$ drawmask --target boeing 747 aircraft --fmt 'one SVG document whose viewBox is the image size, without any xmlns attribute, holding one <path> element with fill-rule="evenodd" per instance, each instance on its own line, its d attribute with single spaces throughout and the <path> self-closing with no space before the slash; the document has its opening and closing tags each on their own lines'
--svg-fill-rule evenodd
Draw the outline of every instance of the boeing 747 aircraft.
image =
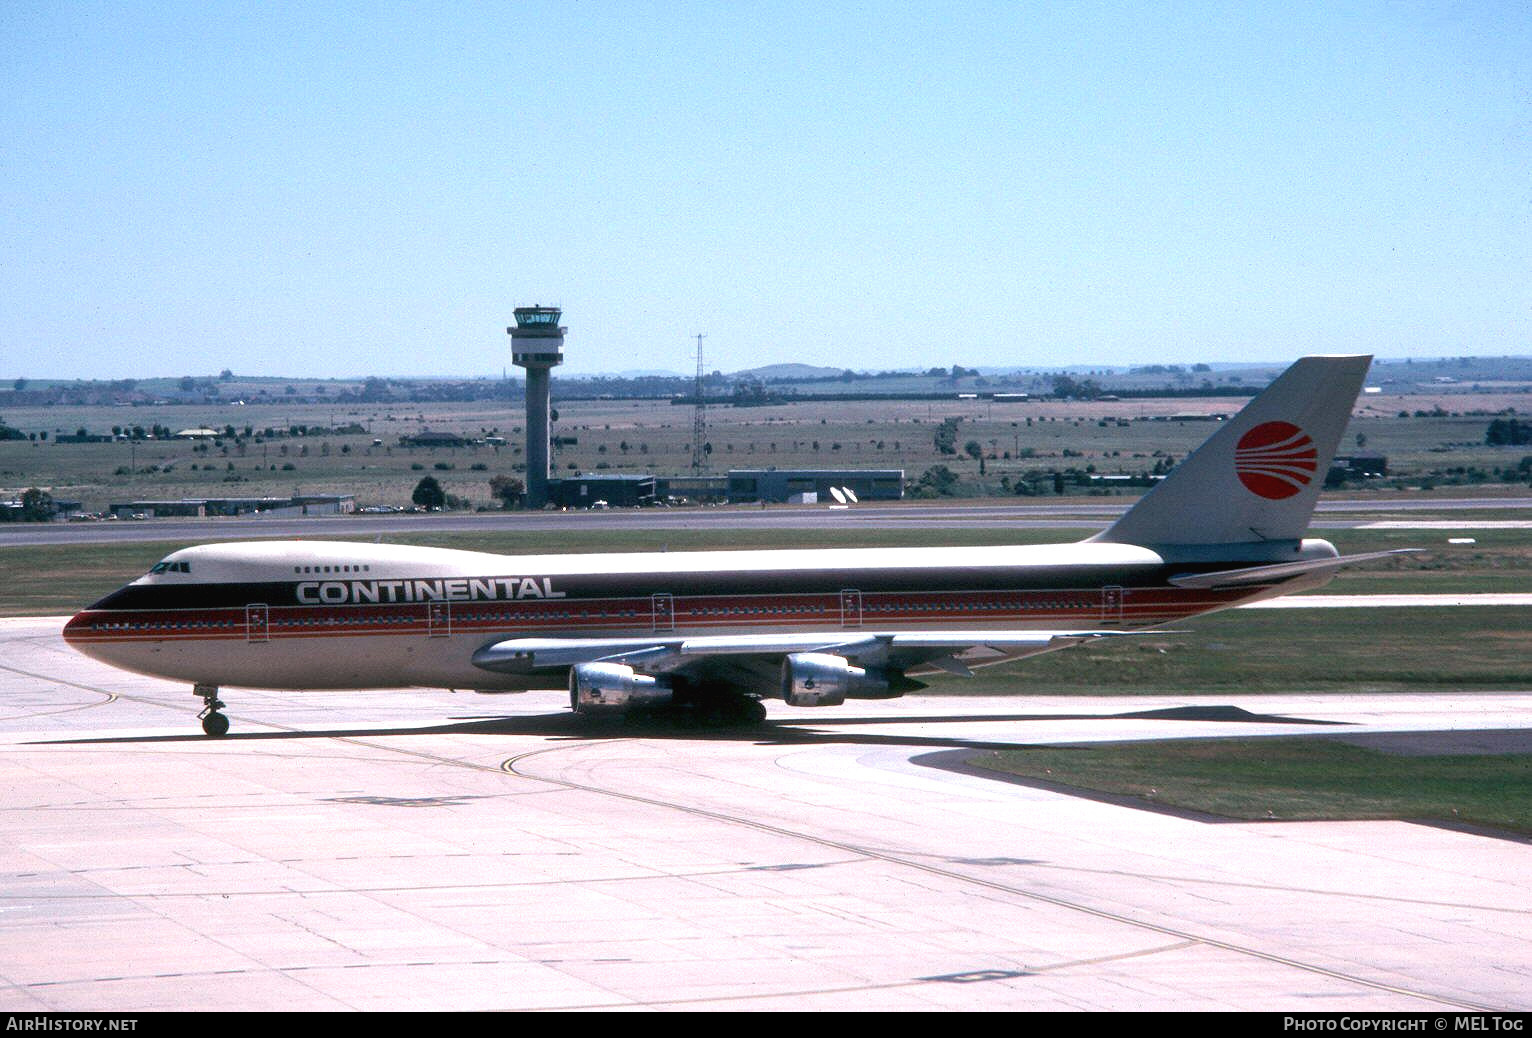
<svg viewBox="0 0 1532 1038">
<path fill-rule="evenodd" d="M 795 706 L 835 706 L 849 699 L 894 697 L 923 686 L 918 677 L 1037 654 L 1326 584 L 1340 566 L 1393 553 L 1339 556 L 1332 544 L 1303 536 L 1371 357 L 1301 358 L 1107 530 L 1083 542 L 1044 546 L 775 550 L 515 556 L 419 547 L 312 541 L 217 544 L 176 550 L 138 579 L 71 618 L 63 635 L 79 651 L 126 670 L 189 683 L 204 702 L 202 728 L 215 737 L 229 730 L 220 688 L 353 689 L 410 686 L 513 692 L 567 682 L 572 709 L 588 714 L 668 706 L 740 722 L 764 719 L 763 699 L 779 698 Z"/>
</svg>

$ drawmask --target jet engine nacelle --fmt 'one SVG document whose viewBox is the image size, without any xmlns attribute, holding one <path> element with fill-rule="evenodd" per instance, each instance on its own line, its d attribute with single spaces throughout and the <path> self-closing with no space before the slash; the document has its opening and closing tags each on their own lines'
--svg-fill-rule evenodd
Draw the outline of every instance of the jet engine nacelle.
<svg viewBox="0 0 1532 1038">
<path fill-rule="evenodd" d="M 892 694 L 888 680 L 881 674 L 853 666 L 843 657 L 822 653 L 800 653 L 788 655 L 784 660 L 782 670 L 782 697 L 791 706 L 833 706 L 842 704 L 846 698 L 883 698 Z"/>
<path fill-rule="evenodd" d="M 653 676 L 638 674 L 632 667 L 618 664 L 589 663 L 571 666 L 569 677 L 571 709 L 582 714 L 627 710 L 636 707 L 658 707 L 670 703 L 673 693 L 668 681 Z"/>
</svg>

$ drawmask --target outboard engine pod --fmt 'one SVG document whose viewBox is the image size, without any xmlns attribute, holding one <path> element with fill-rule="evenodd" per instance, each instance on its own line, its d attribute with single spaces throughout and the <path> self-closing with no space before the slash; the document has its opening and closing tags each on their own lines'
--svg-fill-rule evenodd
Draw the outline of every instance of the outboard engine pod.
<svg viewBox="0 0 1532 1038">
<path fill-rule="evenodd" d="M 636 707 L 658 707 L 670 703 L 673 693 L 668 681 L 652 676 L 639 674 L 631 667 L 619 664 L 587 663 L 570 667 L 569 676 L 571 707 L 577 713 L 621 712 Z"/>
<path fill-rule="evenodd" d="M 821 653 L 799 653 L 788 655 L 784 660 L 782 670 L 782 697 L 791 706 L 833 706 L 842 704 L 848 695 L 854 698 L 881 698 L 891 694 L 889 684 L 883 675 L 853 666 L 843 657 Z"/>
</svg>

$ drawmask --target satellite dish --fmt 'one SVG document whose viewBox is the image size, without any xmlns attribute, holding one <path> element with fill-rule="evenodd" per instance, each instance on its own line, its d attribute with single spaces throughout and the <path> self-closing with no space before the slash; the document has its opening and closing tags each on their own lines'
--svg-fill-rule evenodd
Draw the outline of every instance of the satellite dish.
<svg viewBox="0 0 1532 1038">
<path fill-rule="evenodd" d="M 836 502 L 842 505 L 846 504 L 846 497 L 840 488 L 831 486 L 829 492 Z"/>
<path fill-rule="evenodd" d="M 849 486 L 842 488 L 843 492 L 850 503 L 858 503 L 858 497 Z"/>
</svg>

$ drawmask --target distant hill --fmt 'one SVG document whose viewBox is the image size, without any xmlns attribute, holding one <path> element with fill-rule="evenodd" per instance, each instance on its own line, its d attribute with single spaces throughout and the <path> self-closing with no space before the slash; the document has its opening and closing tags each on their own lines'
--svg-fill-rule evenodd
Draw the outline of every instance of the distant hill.
<svg viewBox="0 0 1532 1038">
<path fill-rule="evenodd" d="M 761 379 L 810 379 L 839 377 L 846 368 L 826 367 L 794 363 L 783 363 L 735 372 L 734 377 Z"/>
</svg>

